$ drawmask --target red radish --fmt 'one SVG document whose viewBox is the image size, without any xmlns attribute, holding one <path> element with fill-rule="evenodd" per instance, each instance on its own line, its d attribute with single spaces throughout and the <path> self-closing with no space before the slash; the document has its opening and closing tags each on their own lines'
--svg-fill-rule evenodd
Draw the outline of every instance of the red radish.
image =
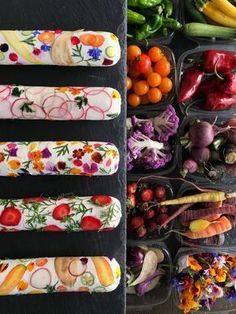
<svg viewBox="0 0 236 314">
<path fill-rule="evenodd" d="M 166 198 L 166 191 L 165 187 L 161 186 L 157 186 L 155 190 L 155 196 L 158 201 L 162 201 L 163 200 Z"/>
<path fill-rule="evenodd" d="M 40 268 L 36 270 L 32 273 L 32 274 L 30 278 L 30 284 L 33 288 L 38 289 L 44 289 L 51 284 L 51 279 L 52 281 L 51 275 L 48 269 L 46 268 Z"/>
<path fill-rule="evenodd" d="M 164 214 L 168 212 L 168 208 L 165 206 L 161 206 L 163 207 L 157 207 L 156 212 L 158 214 Z"/>
<path fill-rule="evenodd" d="M 204 162 L 208 162 L 211 156 L 211 153 L 208 147 L 203 147 L 199 148 L 197 147 L 193 147 L 191 150 L 191 155 L 193 159 L 197 162 L 204 163 Z"/>
<path fill-rule="evenodd" d="M 4 225 L 5 226 L 17 226 L 20 222 L 22 216 L 21 211 L 14 207 L 6 207 L 2 212 L 0 218 L 0 224 Z"/>
<path fill-rule="evenodd" d="M 228 120 L 225 125 L 226 127 L 229 126 L 234 128 L 231 128 L 228 132 L 227 130 L 226 135 L 230 142 L 236 145 L 236 118 L 232 118 Z"/>
<path fill-rule="evenodd" d="M 133 230 L 138 228 L 144 225 L 144 219 L 141 217 L 136 215 L 137 216 L 133 216 L 131 219 L 130 226 L 130 228 Z"/>
<path fill-rule="evenodd" d="M 160 214 L 156 219 L 156 221 L 158 225 L 159 226 L 160 226 L 166 222 L 169 217 L 169 215 L 167 214 Z"/>
<path fill-rule="evenodd" d="M 136 205 L 136 201 L 135 196 L 134 194 L 131 194 L 127 196 L 127 208 L 129 209 L 133 209 Z"/>
<path fill-rule="evenodd" d="M 78 258 L 76 259 L 71 261 L 71 263 L 69 265 L 69 272 L 71 275 L 76 277 L 79 276 L 83 275 L 83 272 L 84 274 L 87 268 L 87 265 L 81 262 L 82 261 Z"/>
<path fill-rule="evenodd" d="M 137 230 L 137 232 L 136 233 L 139 238 L 141 238 L 145 236 L 147 232 L 147 230 L 144 226 L 140 226 Z"/>
<path fill-rule="evenodd" d="M 61 204 L 57 206 L 56 206 L 53 211 L 52 215 L 55 220 L 59 220 L 59 221 L 63 219 L 64 217 L 69 216 L 70 212 L 70 206 L 67 204 Z"/>
<path fill-rule="evenodd" d="M 46 226 L 45 226 L 43 230 L 46 231 L 55 232 L 59 232 L 63 231 L 63 229 L 55 225 L 48 225 Z"/>
<path fill-rule="evenodd" d="M 130 182 L 127 186 L 127 194 L 135 194 L 137 189 L 137 183 L 133 182 L 131 184 Z"/>
<path fill-rule="evenodd" d="M 91 202 L 99 206 L 106 206 L 111 204 L 112 202 L 112 198 L 110 196 L 104 195 L 95 195 L 91 198 Z"/>
<path fill-rule="evenodd" d="M 158 226 L 157 222 L 153 219 L 151 219 L 148 223 L 147 229 L 148 233 L 151 233 L 158 230 Z"/>
<path fill-rule="evenodd" d="M 97 218 L 93 216 L 86 216 L 81 219 L 80 226 L 83 231 L 95 231 L 99 230 L 102 226 L 102 222 Z"/>
<path fill-rule="evenodd" d="M 155 216 L 155 212 L 154 209 L 148 209 L 150 210 L 146 211 L 145 216 L 146 219 L 151 219 Z"/>
<path fill-rule="evenodd" d="M 141 194 L 141 198 L 143 202 L 149 202 L 153 200 L 154 194 L 153 190 L 151 189 L 144 189 Z"/>
</svg>

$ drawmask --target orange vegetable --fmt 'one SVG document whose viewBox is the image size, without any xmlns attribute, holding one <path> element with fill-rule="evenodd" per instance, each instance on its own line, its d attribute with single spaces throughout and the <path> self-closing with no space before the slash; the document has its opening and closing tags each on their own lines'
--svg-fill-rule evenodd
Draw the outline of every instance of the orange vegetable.
<svg viewBox="0 0 236 314">
<path fill-rule="evenodd" d="M 23 291 L 27 289 L 28 287 L 28 282 L 27 282 L 23 280 L 22 280 L 18 283 L 17 287 L 18 291 Z"/>
<path fill-rule="evenodd" d="M 160 85 L 162 81 L 162 79 L 160 75 L 160 74 L 154 72 L 150 74 L 149 74 L 147 78 L 147 82 L 150 87 L 156 87 Z"/>
<path fill-rule="evenodd" d="M 160 60 L 163 56 L 162 50 L 158 47 L 154 47 L 150 48 L 148 52 L 148 56 L 150 57 L 151 61 L 155 63 L 156 62 Z"/>
<path fill-rule="evenodd" d="M 169 75 L 171 71 L 171 67 L 170 62 L 165 58 L 160 59 L 157 63 L 156 63 L 154 67 L 154 71 L 160 74 L 160 75 L 165 77 Z"/>
<path fill-rule="evenodd" d="M 133 93 L 129 95 L 128 98 L 128 102 L 130 106 L 135 107 L 139 106 L 141 102 L 140 96 L 136 95 L 138 94 Z"/>
<path fill-rule="evenodd" d="M 127 90 L 130 90 L 132 87 L 132 81 L 129 76 L 128 78 L 127 76 Z"/>
<path fill-rule="evenodd" d="M 129 68 L 129 70 L 128 74 L 133 78 L 138 78 L 140 75 L 139 71 L 138 73 L 132 66 Z"/>
<path fill-rule="evenodd" d="M 148 92 L 148 98 L 151 103 L 155 103 L 159 102 L 162 98 L 162 94 L 160 90 L 161 89 L 154 87 L 156 88 L 151 88 Z"/>
<path fill-rule="evenodd" d="M 159 88 L 163 94 L 167 94 L 168 93 L 172 90 L 173 86 L 173 84 L 171 80 L 172 79 L 167 78 L 169 77 L 164 77 L 164 79 L 163 77 L 159 86 Z"/>
<path fill-rule="evenodd" d="M 82 44 L 90 46 L 95 47 L 99 47 L 104 43 L 105 39 L 103 35 L 96 35 L 88 33 L 84 33 L 86 34 L 82 34 L 79 38 Z"/>
<path fill-rule="evenodd" d="M 46 31 L 41 33 L 38 35 L 38 40 L 45 44 L 49 44 L 53 42 L 55 38 L 55 33 L 50 31 Z"/>
<path fill-rule="evenodd" d="M 145 93 L 146 95 L 149 89 L 149 87 L 146 81 L 145 80 L 141 80 L 141 81 L 136 82 L 133 87 L 134 92 L 138 95 L 141 96 L 145 95 Z"/>
<path fill-rule="evenodd" d="M 128 45 L 127 52 L 127 58 L 128 60 L 133 62 L 137 57 L 141 55 L 142 52 L 140 48 L 136 45 L 130 45 L 129 47 Z"/>
<path fill-rule="evenodd" d="M 41 267 L 47 264 L 48 260 L 47 258 L 41 258 L 36 260 L 36 265 L 40 267 Z"/>
</svg>

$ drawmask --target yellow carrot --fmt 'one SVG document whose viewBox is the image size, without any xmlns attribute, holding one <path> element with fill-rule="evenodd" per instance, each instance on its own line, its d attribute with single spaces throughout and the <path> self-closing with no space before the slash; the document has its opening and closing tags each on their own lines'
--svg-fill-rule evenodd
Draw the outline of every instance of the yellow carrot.
<svg viewBox="0 0 236 314">
<path fill-rule="evenodd" d="M 228 196 L 225 192 L 219 191 L 211 191 L 213 192 L 208 192 L 192 195 L 190 195 L 182 197 L 175 199 L 163 201 L 159 203 L 161 206 L 164 205 L 174 205 L 189 204 L 193 203 L 212 202 L 217 202 L 224 201 Z M 232 195 L 230 194 L 229 194 L 230 196 Z"/>
</svg>

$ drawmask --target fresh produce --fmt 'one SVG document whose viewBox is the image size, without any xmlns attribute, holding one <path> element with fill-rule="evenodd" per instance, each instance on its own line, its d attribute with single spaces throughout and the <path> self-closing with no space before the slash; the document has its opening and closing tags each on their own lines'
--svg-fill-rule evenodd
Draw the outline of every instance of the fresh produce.
<svg viewBox="0 0 236 314">
<path fill-rule="evenodd" d="M 38 289 L 43 289 L 51 284 L 51 279 L 52 281 L 51 275 L 48 269 L 46 268 L 40 268 L 36 270 L 32 273 L 32 274 L 30 278 L 30 284 L 33 288 Z"/>
<path fill-rule="evenodd" d="M 0 286 L 0 295 L 5 295 L 10 293 L 18 284 L 23 277 L 25 273 L 27 267 L 22 264 L 18 264 L 9 272 L 3 281 Z"/>
<path fill-rule="evenodd" d="M 191 124 L 188 124 L 184 132 L 186 132 L 184 136 L 180 138 L 180 142 L 183 147 L 183 163 L 181 173 L 184 177 L 189 173 L 198 173 L 199 175 L 203 175 L 214 181 L 220 180 L 228 176 L 235 177 L 234 170 L 230 176 L 229 170 L 225 170 L 229 165 L 236 166 L 236 149 L 235 145 L 236 123 L 236 118 L 231 118 L 220 126 L 215 124 L 211 124 L 207 121 L 195 121 Z M 218 169 L 219 165 L 226 168 L 224 169 Z"/>
<path fill-rule="evenodd" d="M 128 136 L 127 163 L 128 171 L 130 171 L 134 168 L 157 169 L 162 167 L 172 160 L 172 153 L 170 144 L 168 142 L 170 139 L 177 131 L 179 123 L 179 119 L 173 107 L 169 105 L 166 110 L 156 117 L 147 119 L 139 119 L 135 116 L 128 118 L 129 122 L 126 123 L 131 126 L 128 131 Z"/>
<path fill-rule="evenodd" d="M 165 37 L 169 35 L 172 31 L 181 29 L 182 25 L 175 19 L 173 18 L 174 10 L 173 2 L 170 0 L 128 0 L 128 36 L 137 40 L 142 40 L 152 38 Z"/>
<path fill-rule="evenodd" d="M 190 103 L 191 106 L 195 103 L 199 104 L 200 109 L 211 111 L 218 111 L 230 108 L 234 105 L 236 105 L 236 53 L 226 51 L 214 50 L 208 50 L 203 52 L 199 59 L 199 54 L 190 56 L 184 61 L 182 78 L 178 98 L 179 102 L 184 103 Z"/>
<path fill-rule="evenodd" d="M 99 257 L 91 257 L 92 260 L 96 270 L 99 281 L 102 286 L 106 287 L 113 284 L 115 280 L 113 273 L 113 271 L 110 265 L 107 260 L 103 257 L 97 256 Z"/>
<path fill-rule="evenodd" d="M 231 39 L 236 38 L 236 3 L 225 0 L 186 0 L 184 2 L 186 19 L 185 20 L 186 22 L 183 28 L 184 33 L 188 36 L 211 37 L 216 37 L 220 38 Z M 187 22 L 194 22 L 188 24 Z"/>
<path fill-rule="evenodd" d="M 164 206 L 158 207 L 158 203 L 166 199 L 167 195 L 167 188 L 163 186 L 144 182 L 146 183 L 138 183 L 136 191 L 132 194 L 135 200 L 136 205 L 131 209 L 129 206 L 129 202 L 130 194 L 127 194 L 128 202 L 127 206 L 128 226 L 128 230 L 129 234 L 132 234 L 139 238 L 143 238 L 145 235 L 149 235 L 157 233 L 159 226 L 166 221 L 169 217 L 170 213 L 170 209 Z M 134 182 L 128 182 L 128 190 L 130 190 L 129 186 L 134 184 Z"/>
<path fill-rule="evenodd" d="M 161 278 L 165 273 L 161 268 L 161 264 L 164 260 L 165 257 L 162 250 L 156 248 L 148 247 L 128 247 L 127 254 L 127 265 L 126 267 L 127 271 L 126 276 L 127 294 L 136 294 L 141 296 L 147 293 L 153 289 L 159 284 Z"/>
<path fill-rule="evenodd" d="M 151 47 L 147 52 L 143 52 L 137 45 L 129 45 L 127 50 L 128 68 L 127 87 L 128 93 L 127 97 L 128 103 L 131 107 L 136 107 L 140 105 L 154 104 L 158 103 L 164 99 L 171 92 L 173 88 L 173 84 L 171 74 L 171 69 L 172 65 L 168 58 L 165 54 L 162 49 L 156 46 Z"/>
</svg>

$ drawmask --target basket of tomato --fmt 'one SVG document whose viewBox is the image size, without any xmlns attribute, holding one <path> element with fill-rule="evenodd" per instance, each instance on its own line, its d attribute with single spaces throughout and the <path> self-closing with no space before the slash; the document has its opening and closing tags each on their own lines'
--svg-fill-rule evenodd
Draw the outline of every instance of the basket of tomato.
<svg viewBox="0 0 236 314">
<path fill-rule="evenodd" d="M 127 51 L 127 94 L 128 110 L 145 109 L 143 108 L 152 110 L 172 103 L 174 98 L 175 72 L 175 60 L 172 51 L 167 47 L 160 45 L 155 45 L 148 48 L 136 45 L 129 45 Z"/>
</svg>

